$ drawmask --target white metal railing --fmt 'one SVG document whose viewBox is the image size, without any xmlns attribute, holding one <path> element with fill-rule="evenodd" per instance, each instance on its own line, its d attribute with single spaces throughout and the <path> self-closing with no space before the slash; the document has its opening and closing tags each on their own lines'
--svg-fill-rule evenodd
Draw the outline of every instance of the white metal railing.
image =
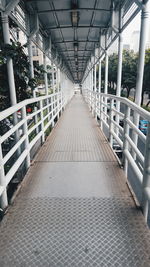
<svg viewBox="0 0 150 267">
<path fill-rule="evenodd" d="M 29 99 L 21 102 L 16 105 L 9 108 L 0 113 L 0 119 L 1 127 L 9 122 L 9 127 L 8 127 L 7 131 L 3 133 L 0 138 L 0 187 L 1 207 L 3 208 L 7 207 L 8 203 L 7 196 L 7 187 L 10 182 L 21 165 L 25 162 L 28 169 L 30 165 L 30 156 L 31 150 L 35 144 L 38 140 L 45 141 L 45 134 L 49 127 L 54 126 L 54 122 L 56 118 L 58 119 L 60 115 L 65 104 L 64 102 L 64 98 L 61 92 L 50 95 Z M 11 160 L 13 155 L 15 159 L 9 168 L 7 167 L 7 163 Z M 17 124 L 10 123 L 13 119 L 14 116 L 17 117 Z M 9 145 L 9 149 L 5 152 L 5 146 L 8 141 Z M 11 147 L 9 139 L 15 140 L 12 143 Z M 30 113 L 28 112 L 30 108 Z"/>
<path fill-rule="evenodd" d="M 137 105 L 131 101 L 125 98 L 107 94 L 94 92 L 90 90 L 83 90 L 83 94 L 86 101 L 92 113 L 95 117 L 99 119 L 101 129 L 105 128 L 108 133 L 108 137 L 110 145 L 113 149 L 113 144 L 114 140 L 118 144 L 122 151 L 123 155 L 121 161 L 125 171 L 127 177 L 128 174 L 128 168 L 129 163 L 134 173 L 134 183 L 140 184 L 141 198 L 140 203 L 143 209 L 146 220 L 148 216 L 148 211 L 150 204 L 150 113 Z M 148 121 L 148 126 L 146 135 L 140 130 L 138 126 L 134 124 L 133 115 L 138 113 L 140 120 L 144 120 Z M 133 142 L 132 137 L 133 133 L 137 135 L 139 140 L 141 140 L 142 144 L 142 152 L 138 145 Z M 118 112 L 118 104 L 122 108 Z M 122 125 L 119 124 L 121 120 Z"/>
</svg>

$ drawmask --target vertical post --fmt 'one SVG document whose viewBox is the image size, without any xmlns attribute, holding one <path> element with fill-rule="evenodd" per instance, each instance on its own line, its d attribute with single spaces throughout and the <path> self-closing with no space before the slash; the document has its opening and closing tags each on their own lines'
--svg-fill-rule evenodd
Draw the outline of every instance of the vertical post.
<svg viewBox="0 0 150 267">
<path fill-rule="evenodd" d="M 40 109 L 41 119 L 41 123 L 42 137 L 42 145 L 44 143 L 45 139 L 44 128 L 44 124 L 43 111 L 43 103 L 41 99 L 40 102 Z"/>
<path fill-rule="evenodd" d="M 99 76 L 98 81 L 99 81 L 98 84 L 99 98 L 99 106 L 98 104 L 99 112 L 99 119 L 100 117 L 101 111 L 100 113 L 101 105 L 100 101 L 101 87 L 101 58 L 99 61 L 99 73 L 98 78 Z"/>
<path fill-rule="evenodd" d="M 34 79 L 34 73 L 33 58 L 32 43 L 29 37 L 28 42 L 28 51 L 29 63 L 30 77 L 32 79 Z M 37 97 L 36 96 L 36 91 L 34 88 L 33 93 L 33 98 Z M 35 123 L 39 122 L 38 121 L 37 115 L 35 115 Z M 36 127 L 36 134 L 38 133 L 38 129 Z M 35 107 L 34 110 L 37 111 L 37 107 Z"/>
<path fill-rule="evenodd" d="M 97 65 L 95 63 L 94 70 L 94 91 L 96 92 L 97 91 L 96 84 L 96 69 Z"/>
<path fill-rule="evenodd" d="M 47 106 L 49 105 L 49 101 L 48 94 L 49 94 L 48 89 L 48 84 L 47 71 L 46 56 L 46 51 L 43 55 L 44 67 L 44 75 L 45 89 L 45 93 L 47 96 L 46 102 Z M 51 109 L 49 107 L 45 110 L 47 110 L 47 113 L 51 112 L 49 110 Z M 48 122 L 50 120 L 50 116 L 48 116 Z"/>
<path fill-rule="evenodd" d="M 122 73 L 122 62 L 123 46 L 123 38 L 121 30 L 122 28 L 122 10 L 120 7 L 119 18 L 119 30 L 118 47 L 118 61 L 117 78 L 117 83 L 116 96 L 119 96 L 120 98 L 121 93 L 121 89 Z M 120 111 L 120 101 L 117 100 L 116 103 L 116 110 L 119 111 Z M 119 114 L 116 114 L 116 121 L 118 125 L 119 123 L 119 119 L 120 121 Z M 119 129 L 120 128 L 116 127 L 116 134 L 119 135 Z"/>
<path fill-rule="evenodd" d="M 7 64 L 8 82 L 9 86 L 10 98 L 11 104 L 12 106 L 17 104 L 17 100 L 15 84 L 14 74 L 13 63 L 12 58 L 8 57 L 7 60 Z M 8 15 L 6 15 L 2 14 L 2 23 L 3 31 L 4 43 L 9 45 L 11 44 L 10 37 L 9 26 Z M 14 113 L 13 116 L 13 122 L 15 126 L 18 122 L 18 120 L 17 113 Z M 18 142 L 19 138 L 19 133 L 18 129 L 15 133 L 15 141 Z M 20 153 L 20 148 L 18 148 L 17 151 L 18 157 Z"/>
<path fill-rule="evenodd" d="M 99 88 L 99 93 L 101 93 L 101 58 L 99 61 L 99 85 L 98 90 Z"/>
<path fill-rule="evenodd" d="M 46 60 L 46 56 L 45 52 L 43 56 L 44 60 L 44 75 L 45 89 L 45 94 L 48 95 L 48 85 L 47 72 L 47 67 Z"/>
<path fill-rule="evenodd" d="M 17 102 L 16 92 L 14 76 L 13 63 L 12 58 L 8 57 L 7 62 L 8 81 L 9 85 L 10 95 L 11 105 L 15 105 Z M 2 14 L 2 23 L 3 31 L 4 43 L 7 44 L 11 44 L 10 40 L 9 25 L 8 19 L 8 15 L 6 15 Z"/>
<path fill-rule="evenodd" d="M 28 55 L 29 61 L 30 75 L 31 79 L 34 79 L 34 73 L 33 58 L 32 43 L 29 37 L 28 42 Z"/>
<path fill-rule="evenodd" d="M 55 123 L 54 119 L 55 115 L 55 111 L 56 113 L 55 108 L 55 95 L 52 95 L 52 127 L 54 127 Z"/>
<path fill-rule="evenodd" d="M 90 93 L 89 98 L 90 96 L 89 103 L 90 110 L 92 110 L 92 70 L 90 70 Z"/>
<path fill-rule="evenodd" d="M 92 65 L 91 74 L 91 112 L 93 112 L 93 67 Z"/>
<path fill-rule="evenodd" d="M 148 36 L 149 22 L 150 4 L 150 0 L 147 1 L 143 0 L 143 7 L 141 17 L 140 39 L 139 46 L 139 58 L 138 63 L 137 74 L 135 96 L 135 103 L 140 106 L 141 104 L 142 89 L 143 83 L 144 67 L 145 53 L 147 34 Z M 134 124 L 138 127 L 139 121 L 139 117 L 137 113 L 134 113 L 133 120 Z M 138 139 L 138 137 L 136 133 L 134 131 L 132 134 L 132 138 L 133 142 L 137 145 Z M 133 155 L 135 159 L 135 154 L 133 151 Z"/>
<path fill-rule="evenodd" d="M 59 118 L 59 102 L 60 96 L 60 92 L 58 92 L 56 96 L 57 100 L 57 121 Z"/>
<path fill-rule="evenodd" d="M 25 119 L 25 123 L 23 125 L 23 130 L 25 137 L 26 135 L 25 144 L 25 148 L 28 152 L 26 159 L 26 168 L 28 169 L 30 165 L 30 155 L 29 146 L 28 131 L 27 119 L 26 112 L 26 106 L 23 106 L 22 111 L 22 119 Z"/>
<path fill-rule="evenodd" d="M 100 127 L 102 131 L 103 129 L 103 106 L 102 101 L 103 103 L 103 97 L 101 93 L 100 98 Z"/>
<path fill-rule="evenodd" d="M 97 65 L 95 63 L 94 70 L 94 117 L 96 118 L 97 117 L 96 112 L 96 107 L 97 103 L 96 98 L 97 96 L 96 91 L 97 93 L 96 82 L 96 76 L 97 72 L 96 69 Z M 96 55 L 95 57 L 95 62 L 96 60 Z"/>
<path fill-rule="evenodd" d="M 105 54 L 105 78 L 104 93 L 107 94 L 108 94 L 108 52 L 106 49 Z"/>
<path fill-rule="evenodd" d="M 53 93 L 55 93 L 54 82 L 54 65 L 52 61 L 52 81 Z"/>
<path fill-rule="evenodd" d="M 144 66 L 145 54 L 146 43 L 148 32 L 149 26 L 149 22 L 150 4 L 150 0 L 147 1 L 143 0 L 143 7 L 141 17 L 141 24 L 140 35 L 139 52 L 139 56 L 137 72 L 136 89 L 135 99 L 135 103 L 140 106 L 141 102 L 142 87 L 143 83 Z"/>
<path fill-rule="evenodd" d="M 143 176 L 142 191 L 142 206 L 145 218 L 147 221 L 148 211 L 148 201 L 145 195 L 145 190 L 146 188 L 150 188 L 150 123 L 149 121 L 148 128 L 146 141 L 145 150 L 145 155 Z"/>
<path fill-rule="evenodd" d="M 56 69 L 56 85 L 57 89 L 56 92 L 59 92 L 59 72 L 58 74 L 59 70 L 57 66 Z"/>
<path fill-rule="evenodd" d="M 112 99 L 110 99 L 110 110 L 109 125 L 109 141 L 111 148 L 113 144 L 113 137 L 112 133 L 113 129 L 113 112 L 114 100 Z"/>
<path fill-rule="evenodd" d="M 105 78 L 104 93 L 107 94 L 108 94 L 108 52 L 106 48 L 105 55 Z M 106 115 L 107 113 L 107 105 L 106 107 L 107 103 L 107 98 L 105 95 L 104 102 L 105 104 L 104 109 Z M 104 114 L 104 119 L 106 122 L 107 119 L 105 115 Z"/>
<path fill-rule="evenodd" d="M 5 188 L 0 198 L 0 200 L 1 208 L 4 209 L 8 206 L 7 191 L 6 192 L 5 178 L 4 167 L 3 163 L 2 148 L 1 143 L 0 145 L 0 186 L 4 186 Z"/>
<path fill-rule="evenodd" d="M 127 150 L 128 150 L 128 141 L 126 137 L 127 136 L 129 136 L 129 125 L 127 121 L 128 117 L 130 120 L 130 110 L 129 106 L 126 105 L 125 115 L 124 120 L 124 133 L 123 148 L 123 156 L 122 165 L 123 165 L 126 177 L 127 177 L 128 173 L 128 161 L 126 157 L 124 152 Z"/>
</svg>

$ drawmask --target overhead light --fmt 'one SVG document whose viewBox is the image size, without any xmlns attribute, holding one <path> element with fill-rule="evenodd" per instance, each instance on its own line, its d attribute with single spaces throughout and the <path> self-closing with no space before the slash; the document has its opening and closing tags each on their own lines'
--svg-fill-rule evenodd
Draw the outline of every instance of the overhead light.
<svg viewBox="0 0 150 267">
<path fill-rule="evenodd" d="M 77 52 L 78 50 L 78 43 L 76 41 L 74 44 L 74 51 Z"/>
<path fill-rule="evenodd" d="M 75 57 L 75 61 L 77 64 L 78 60 L 78 59 L 79 58 Z"/>
<path fill-rule="evenodd" d="M 78 12 L 76 11 L 72 11 L 74 12 L 71 12 L 72 26 L 75 27 L 79 26 L 78 25 L 78 19 L 79 21 Z"/>
<path fill-rule="evenodd" d="M 79 17 L 79 12 L 77 10 L 78 6 L 76 1 L 74 2 L 73 0 L 72 5 L 73 12 L 72 10 L 71 14 L 72 26 L 75 27 L 79 26 L 78 25 Z"/>
</svg>

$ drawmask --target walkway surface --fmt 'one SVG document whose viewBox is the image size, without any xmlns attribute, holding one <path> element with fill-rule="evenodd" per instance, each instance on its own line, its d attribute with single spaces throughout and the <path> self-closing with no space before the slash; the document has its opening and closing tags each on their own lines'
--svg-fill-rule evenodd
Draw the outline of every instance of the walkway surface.
<svg viewBox="0 0 150 267">
<path fill-rule="evenodd" d="M 123 172 L 119 167 L 117 162 L 103 134 L 100 130 L 97 123 L 92 117 L 81 95 L 76 95 L 67 107 L 60 120 L 39 152 L 27 175 L 23 186 L 13 205 L 9 210 L 2 223 L 0 229 L 0 266 L 28 267 L 32 266 L 37 267 L 77 267 L 81 266 L 88 267 L 109 267 L 113 266 L 130 267 L 146 267 L 150 266 L 150 234 L 140 211 L 136 208 L 126 184 L 125 178 Z"/>
</svg>

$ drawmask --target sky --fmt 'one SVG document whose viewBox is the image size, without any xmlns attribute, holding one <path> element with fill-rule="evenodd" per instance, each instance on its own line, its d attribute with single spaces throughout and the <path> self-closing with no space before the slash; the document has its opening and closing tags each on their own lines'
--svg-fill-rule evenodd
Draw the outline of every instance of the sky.
<svg viewBox="0 0 150 267">
<path fill-rule="evenodd" d="M 130 44 L 131 42 L 131 36 L 134 31 L 140 31 L 140 27 L 141 13 L 138 13 L 138 14 L 127 27 L 123 32 L 123 38 L 124 44 Z"/>
<path fill-rule="evenodd" d="M 135 31 L 139 31 L 140 33 L 141 17 L 141 12 L 139 12 L 136 16 L 130 23 L 123 32 L 123 44 L 128 44 L 130 45 L 130 49 L 134 49 L 135 45 L 133 47 L 133 32 Z M 111 54 L 118 51 L 118 41 L 117 39 L 111 47 L 110 46 L 109 53 Z M 149 32 L 147 36 L 147 40 L 150 45 L 150 18 L 149 20 Z M 136 40 L 137 39 L 134 39 L 134 43 Z M 137 48 L 138 50 L 138 45 Z"/>
</svg>

